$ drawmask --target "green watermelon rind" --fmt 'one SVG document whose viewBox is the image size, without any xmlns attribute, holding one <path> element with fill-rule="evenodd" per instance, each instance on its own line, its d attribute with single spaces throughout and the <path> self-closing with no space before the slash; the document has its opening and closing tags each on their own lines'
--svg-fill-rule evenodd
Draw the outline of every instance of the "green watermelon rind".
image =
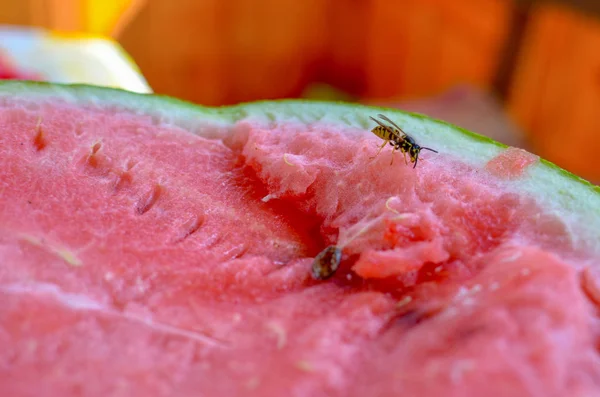
<svg viewBox="0 0 600 397">
<path fill-rule="evenodd" d="M 157 121 L 184 129 L 201 136 L 218 126 L 227 126 L 243 120 L 271 123 L 279 122 L 321 123 L 333 126 L 340 125 L 358 133 L 363 133 L 373 127 L 369 117 L 378 113 L 384 113 L 393 119 L 422 144 L 436 149 L 442 154 L 451 156 L 479 168 L 508 147 L 488 138 L 448 123 L 425 116 L 400 110 L 354 104 L 350 103 L 292 99 L 259 101 L 221 107 L 206 107 L 166 96 L 134 93 L 119 89 L 77 84 L 57 84 L 41 82 L 3 81 L 0 85 L 0 98 L 7 97 L 31 98 L 35 100 L 57 99 L 72 103 L 94 105 L 151 116 Z M 574 247 L 600 254 L 600 188 L 544 159 L 528 168 L 525 176 L 505 182 L 508 189 L 534 197 L 544 210 L 556 213 L 569 229 Z"/>
</svg>

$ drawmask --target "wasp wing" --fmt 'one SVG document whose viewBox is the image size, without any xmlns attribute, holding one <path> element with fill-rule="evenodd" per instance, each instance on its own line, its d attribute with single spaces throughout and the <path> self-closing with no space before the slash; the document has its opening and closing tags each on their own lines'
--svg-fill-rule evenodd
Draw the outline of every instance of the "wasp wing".
<svg viewBox="0 0 600 397">
<path fill-rule="evenodd" d="M 378 114 L 379 117 L 385 121 L 389 123 L 393 126 L 405 136 L 406 136 L 406 133 L 395 123 L 383 114 Z"/>
<path fill-rule="evenodd" d="M 391 136 L 397 136 L 397 134 L 395 130 L 391 126 L 384 124 L 371 116 L 368 116 L 380 126 L 385 129 L 389 132 Z"/>
<path fill-rule="evenodd" d="M 378 120 L 372 117 L 372 116 L 368 116 L 380 126 L 388 130 L 390 130 L 390 126 L 384 124 Z"/>
</svg>

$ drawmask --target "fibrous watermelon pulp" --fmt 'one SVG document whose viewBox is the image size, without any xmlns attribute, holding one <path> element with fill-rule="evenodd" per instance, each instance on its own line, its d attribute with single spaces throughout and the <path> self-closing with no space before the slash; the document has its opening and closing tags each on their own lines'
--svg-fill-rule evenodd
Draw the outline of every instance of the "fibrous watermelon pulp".
<svg viewBox="0 0 600 397">
<path fill-rule="evenodd" d="M 592 395 L 600 391 L 598 322 L 599 190 L 521 151 L 505 148 L 445 124 L 398 111 L 322 103 L 266 102 L 219 109 L 200 108 L 168 99 L 97 88 L 26 83 L 0 84 L 0 347 L 0 391 L 6 396 L 283 396 L 449 396 Z M 440 152 L 421 154 L 417 169 L 399 159 L 390 167 L 390 149 L 371 159 L 381 142 L 369 132 L 368 116 L 383 111 L 420 142 Z M 310 275 L 312 259 L 330 243 L 343 248 L 341 267 L 331 279 L 316 282 Z"/>
</svg>

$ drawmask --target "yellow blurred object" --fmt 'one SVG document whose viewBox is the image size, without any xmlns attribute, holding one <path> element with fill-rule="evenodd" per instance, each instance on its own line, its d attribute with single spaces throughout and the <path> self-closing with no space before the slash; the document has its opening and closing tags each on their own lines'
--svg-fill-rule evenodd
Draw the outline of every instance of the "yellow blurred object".
<svg viewBox="0 0 600 397">
<path fill-rule="evenodd" d="M 151 93 L 152 91 L 136 65 L 130 57 L 118 44 L 107 38 L 85 34 L 80 34 L 53 32 L 35 29 L 8 27 L 0 27 L 0 55 L 17 69 L 38 75 L 45 81 L 65 83 L 81 83 L 118 88 L 140 93 Z"/>
<path fill-rule="evenodd" d="M 85 22 L 84 30 L 88 32 L 104 34 L 108 34 L 113 28 L 120 17 L 133 1 L 131 0 L 89 0 L 83 1 L 84 5 L 84 12 Z"/>
<path fill-rule="evenodd" d="M 82 28 L 83 31 L 116 37 L 120 32 L 137 14 L 147 2 L 147 0 L 81 0 L 84 17 L 84 22 Z"/>
<path fill-rule="evenodd" d="M 67 31 L 86 32 L 114 37 L 138 12 L 146 4 L 147 0 L 0 0 L 0 24 L 20 25 L 33 26 L 46 29 Z"/>
</svg>

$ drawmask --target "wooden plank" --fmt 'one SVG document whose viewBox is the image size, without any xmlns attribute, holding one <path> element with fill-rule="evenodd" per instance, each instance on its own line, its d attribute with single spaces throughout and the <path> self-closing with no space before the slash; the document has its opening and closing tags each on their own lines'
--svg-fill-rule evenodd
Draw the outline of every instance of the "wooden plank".
<svg viewBox="0 0 600 397">
<path fill-rule="evenodd" d="M 129 25 L 123 29 L 118 39 L 127 52 L 132 55 L 144 75 L 155 92 L 174 96 L 207 104 L 220 104 L 225 101 L 226 91 L 224 72 L 223 33 L 224 27 L 229 25 L 229 18 L 224 12 L 221 0 L 182 0 L 175 2 L 168 0 L 152 0 L 147 3 Z"/>
<path fill-rule="evenodd" d="M 502 54 L 499 59 L 493 84 L 494 92 L 501 100 L 505 100 L 508 94 L 510 84 L 513 78 L 518 57 L 522 49 L 525 34 L 527 30 L 531 15 L 532 6 L 529 4 L 516 3 L 512 10 L 512 15 L 510 19 L 510 26 L 503 47 Z"/>
<path fill-rule="evenodd" d="M 563 6 L 572 10 L 573 11 L 578 11 L 583 13 L 590 14 L 596 17 L 600 17 L 600 2 L 596 0 L 516 0 L 519 4 L 534 6 L 554 6 L 556 5 Z"/>
<path fill-rule="evenodd" d="M 21 25 L 31 25 L 31 7 L 34 0 L 23 0 L 19 1 L 9 0 L 0 0 L 0 24 Z"/>
<path fill-rule="evenodd" d="M 553 5 L 538 6 L 525 40 L 509 95 L 507 106 L 510 113 L 527 134 L 532 148 L 538 154 L 573 172 L 591 180 L 600 181 L 600 135 L 600 119 L 598 115 L 600 104 L 600 22 L 565 8 Z"/>
<path fill-rule="evenodd" d="M 369 23 L 366 27 L 368 38 L 366 68 L 367 82 L 366 97 L 382 99 L 416 97 L 438 94 L 456 84 L 466 83 L 485 88 L 492 86 L 501 56 L 504 42 L 508 33 L 512 2 L 503 0 L 463 0 L 450 2 L 442 0 L 406 0 L 395 2 L 384 0 L 371 0 Z"/>
</svg>

